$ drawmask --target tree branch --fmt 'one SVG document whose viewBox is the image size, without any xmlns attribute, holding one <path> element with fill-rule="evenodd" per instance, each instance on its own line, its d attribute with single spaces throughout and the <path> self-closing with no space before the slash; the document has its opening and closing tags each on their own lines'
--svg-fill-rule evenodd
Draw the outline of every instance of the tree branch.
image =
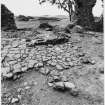
<svg viewBox="0 0 105 105">
<path fill-rule="evenodd" d="M 66 7 L 64 7 L 60 1 L 61 0 L 58 0 L 61 7 L 62 8 L 69 13 L 69 10 L 66 9 Z"/>
</svg>

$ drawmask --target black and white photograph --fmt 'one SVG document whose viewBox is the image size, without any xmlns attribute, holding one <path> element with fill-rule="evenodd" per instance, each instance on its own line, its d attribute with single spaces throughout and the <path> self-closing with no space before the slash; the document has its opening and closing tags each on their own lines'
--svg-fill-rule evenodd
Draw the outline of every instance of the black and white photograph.
<svg viewBox="0 0 105 105">
<path fill-rule="evenodd" d="M 1 0 L 1 105 L 104 105 L 104 0 Z"/>
</svg>

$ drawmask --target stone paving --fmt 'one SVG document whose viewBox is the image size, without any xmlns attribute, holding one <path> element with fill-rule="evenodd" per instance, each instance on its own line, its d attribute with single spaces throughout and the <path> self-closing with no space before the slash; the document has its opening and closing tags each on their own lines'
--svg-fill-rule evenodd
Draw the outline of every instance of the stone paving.
<svg viewBox="0 0 105 105">
<path fill-rule="evenodd" d="M 38 72 L 41 75 L 46 78 L 45 80 L 48 86 L 54 89 L 69 90 L 67 91 L 71 96 L 78 97 L 85 97 L 88 101 L 88 96 L 89 94 L 92 99 L 97 99 L 95 98 L 99 97 L 98 100 L 102 100 L 103 96 L 102 89 L 103 91 L 102 85 L 103 87 L 103 75 L 104 71 L 103 66 L 103 59 L 99 59 L 98 56 L 102 56 L 101 47 L 98 51 L 96 48 L 98 48 L 102 42 L 101 40 L 93 36 L 93 37 L 84 36 L 83 34 L 73 34 L 72 36 L 68 38 L 68 42 L 62 44 L 58 44 L 52 45 L 53 44 L 41 45 L 34 45 L 34 44 L 37 40 L 37 36 L 31 37 L 33 36 L 21 38 L 2 38 L 1 43 L 1 72 L 2 80 L 8 79 L 17 80 L 21 80 L 22 73 L 27 74 L 26 72 L 34 70 L 35 74 L 36 74 L 34 79 L 27 79 L 29 83 L 33 80 L 36 82 L 36 76 L 40 76 L 36 73 Z M 9 102 L 14 103 L 16 103 L 21 102 L 18 97 L 18 96 L 14 97 L 11 97 L 10 101 L 9 98 L 5 100 L 3 100 L 4 104 L 5 105 L 5 102 L 9 100 Z M 51 38 L 53 41 L 52 37 L 50 37 L 51 33 L 49 31 L 46 36 L 46 33 L 40 35 L 38 36 L 44 37 L 45 41 L 48 37 L 49 40 Z M 28 85 L 23 88 L 24 92 L 28 91 L 27 90 L 31 91 L 30 87 L 32 86 Z M 95 48 L 91 47 L 95 44 Z M 94 52 L 94 53 L 89 52 L 90 50 Z M 29 46 L 27 45 L 32 45 L 31 44 L 35 46 Z M 90 49 L 84 49 L 86 48 L 92 48 Z M 15 81 L 11 83 L 15 84 Z M 5 93 L 3 96 L 5 97 Z M 20 96 L 24 97 L 23 95 Z M 26 78 L 28 78 L 27 75 Z M 7 94 L 9 94 L 8 91 Z M 82 42 L 84 41 L 85 43 Z M 18 87 L 16 90 L 17 91 Z M 39 89 L 38 87 L 37 90 Z M 83 95 L 86 94 L 88 95 Z M 11 95 L 14 96 L 16 95 Z"/>
<path fill-rule="evenodd" d="M 61 71 L 64 70 L 71 68 L 74 66 L 80 66 L 82 64 L 80 58 L 81 60 L 81 57 L 85 56 L 85 54 L 82 49 L 81 47 L 73 46 L 71 41 L 70 43 L 70 41 L 64 44 L 58 45 L 52 46 L 54 45 L 47 45 L 49 46 L 44 45 L 31 47 L 27 47 L 27 43 L 35 42 L 34 41 L 33 39 L 31 42 L 27 42 L 26 39 L 20 39 L 14 38 L 13 40 L 9 39 L 3 40 L 2 38 L 1 55 L 2 61 L 1 59 L 2 65 L 1 64 L 2 70 L 2 76 L 7 78 L 11 78 L 14 74 L 20 72 L 24 72 L 30 69 L 32 69 L 36 70 L 40 68 L 51 67 L 54 69 Z"/>
</svg>

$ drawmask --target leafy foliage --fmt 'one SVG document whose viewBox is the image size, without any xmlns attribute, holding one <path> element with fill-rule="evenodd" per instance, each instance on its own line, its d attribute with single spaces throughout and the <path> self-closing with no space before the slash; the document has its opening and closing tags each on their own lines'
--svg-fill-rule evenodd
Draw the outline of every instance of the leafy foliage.
<svg viewBox="0 0 105 105">
<path fill-rule="evenodd" d="M 71 16 L 73 11 L 73 4 L 75 6 L 75 1 L 74 0 L 39 0 L 39 2 L 41 4 L 45 3 L 45 2 L 48 2 L 51 3 L 52 5 L 56 4 L 58 6 L 58 8 L 64 9 L 64 11 L 68 12 L 69 13 L 69 16 L 71 18 Z M 70 20 L 71 20 L 71 19 Z"/>
<path fill-rule="evenodd" d="M 53 6 L 53 4 L 57 4 L 58 6 L 58 8 L 62 8 L 66 11 L 69 12 L 67 8 L 68 8 L 68 4 L 70 7 L 70 5 L 74 5 L 75 4 L 74 0 L 39 0 L 39 3 L 42 4 L 46 2 L 48 2 L 52 4 Z"/>
</svg>

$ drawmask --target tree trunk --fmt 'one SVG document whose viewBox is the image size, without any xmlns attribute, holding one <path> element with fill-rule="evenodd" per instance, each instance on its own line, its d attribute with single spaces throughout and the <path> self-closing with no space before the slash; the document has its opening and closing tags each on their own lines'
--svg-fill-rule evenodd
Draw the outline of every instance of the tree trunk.
<svg viewBox="0 0 105 105">
<path fill-rule="evenodd" d="M 70 0 L 69 0 L 68 5 L 69 15 L 70 23 L 71 21 L 71 15 L 72 15 L 71 11 L 72 7 L 71 8 L 72 5 Z"/>
<path fill-rule="evenodd" d="M 82 26 L 87 29 L 92 30 L 95 28 L 94 18 L 92 13 L 92 9 L 94 6 L 96 2 L 96 0 L 75 0 L 75 2 L 77 6 L 76 10 L 77 22 L 78 25 Z"/>
</svg>

